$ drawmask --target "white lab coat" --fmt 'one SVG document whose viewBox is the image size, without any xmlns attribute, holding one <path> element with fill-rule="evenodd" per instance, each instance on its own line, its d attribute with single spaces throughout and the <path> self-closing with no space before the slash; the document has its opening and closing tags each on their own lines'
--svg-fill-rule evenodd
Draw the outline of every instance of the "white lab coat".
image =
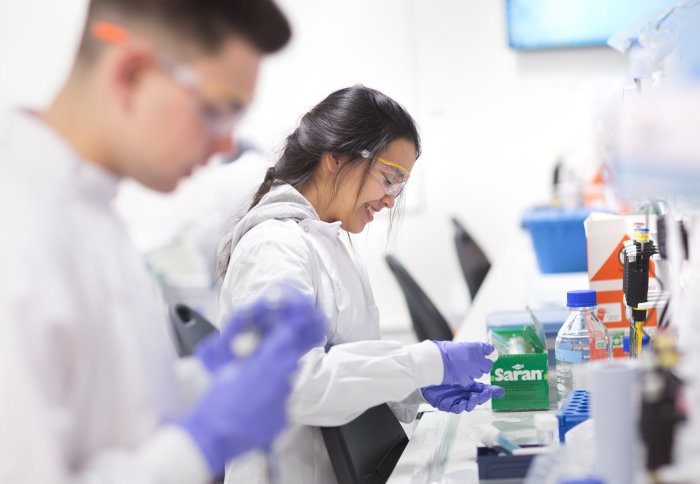
<svg viewBox="0 0 700 484">
<path fill-rule="evenodd" d="M 184 397 L 173 368 L 174 356 L 166 318 L 144 266 L 110 205 L 119 180 L 115 176 L 81 159 L 59 135 L 28 112 L 13 115 L 0 139 L 0 311 L 0 483 L 112 483 L 116 484 L 201 483 L 208 481 L 207 464 L 184 431 L 162 422 L 178 412 L 178 404 Z"/>
<path fill-rule="evenodd" d="M 403 346 L 397 342 L 379 340 L 379 318 L 365 269 L 347 249 L 341 239 L 340 223 L 327 223 L 320 220 L 312 205 L 290 185 L 273 188 L 242 220 L 221 246 L 232 246 L 231 259 L 223 282 L 219 304 L 221 324 L 225 324 L 227 315 L 235 308 L 261 293 L 275 281 L 289 280 L 312 298 L 328 318 L 326 342 L 302 357 L 289 404 L 290 427 L 275 443 L 274 450 L 278 457 L 281 479 L 284 483 L 325 484 L 337 482 L 318 426 L 335 426 L 347 423 L 372 406 L 388 401 L 401 421 L 412 421 L 422 400 L 418 388 L 441 383 L 443 376 L 443 362 L 437 346 L 431 342 Z M 265 463 L 262 454 L 255 453 L 233 462 L 227 470 L 226 484 L 265 482 Z"/>
</svg>

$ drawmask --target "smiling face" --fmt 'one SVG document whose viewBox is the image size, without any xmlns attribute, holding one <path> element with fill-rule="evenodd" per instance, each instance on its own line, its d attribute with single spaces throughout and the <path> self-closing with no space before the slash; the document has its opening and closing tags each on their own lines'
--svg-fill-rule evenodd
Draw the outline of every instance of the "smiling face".
<svg viewBox="0 0 700 484">
<path fill-rule="evenodd" d="M 395 201 L 395 196 L 387 192 L 392 184 L 398 182 L 405 173 L 399 168 L 391 165 L 398 165 L 410 173 L 415 163 L 416 157 L 416 149 L 412 142 L 402 138 L 392 141 L 383 152 L 377 156 L 386 162 L 374 160 L 371 172 L 363 179 L 366 165 L 358 164 L 341 182 L 331 204 L 326 211 L 322 219 L 327 222 L 340 221 L 343 229 L 351 233 L 360 233 L 368 223 L 374 219 L 374 214 L 385 208 L 390 209 L 394 207 Z"/>
</svg>

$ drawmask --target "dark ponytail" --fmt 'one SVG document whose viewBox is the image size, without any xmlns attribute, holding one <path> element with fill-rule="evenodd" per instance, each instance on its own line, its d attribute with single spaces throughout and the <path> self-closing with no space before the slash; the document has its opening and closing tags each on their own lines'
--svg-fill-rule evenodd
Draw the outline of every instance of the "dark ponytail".
<svg viewBox="0 0 700 484">
<path fill-rule="evenodd" d="M 303 116 L 297 129 L 288 136 L 280 158 L 274 167 L 270 168 L 256 193 L 249 209 L 253 208 L 272 187 L 287 183 L 299 190 L 310 180 L 322 156 L 327 153 L 347 158 L 340 171 L 344 171 L 359 163 L 364 163 L 368 172 L 374 157 L 383 152 L 393 140 L 404 138 L 415 146 L 417 157 L 420 153 L 420 139 L 415 122 L 405 109 L 391 98 L 376 90 L 360 85 L 356 85 L 332 93 Z M 369 152 L 369 157 L 360 156 L 363 151 Z"/>
<path fill-rule="evenodd" d="M 253 198 L 253 201 L 249 208 L 249 210 L 255 206 L 265 194 L 269 192 L 275 182 L 276 176 L 276 170 L 275 166 L 271 166 L 266 172 L 264 179 L 262 183 L 257 190 Z"/>
</svg>

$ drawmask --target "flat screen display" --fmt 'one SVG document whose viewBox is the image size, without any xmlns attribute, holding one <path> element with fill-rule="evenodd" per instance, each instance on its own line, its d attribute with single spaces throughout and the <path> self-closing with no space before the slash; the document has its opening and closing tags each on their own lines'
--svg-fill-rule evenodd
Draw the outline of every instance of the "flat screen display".
<svg viewBox="0 0 700 484">
<path fill-rule="evenodd" d="M 580 47 L 605 45 L 609 37 L 613 34 L 643 17 L 661 9 L 677 5 L 680 0 L 505 0 L 509 46 L 516 49 L 546 49 L 568 47 Z"/>
</svg>

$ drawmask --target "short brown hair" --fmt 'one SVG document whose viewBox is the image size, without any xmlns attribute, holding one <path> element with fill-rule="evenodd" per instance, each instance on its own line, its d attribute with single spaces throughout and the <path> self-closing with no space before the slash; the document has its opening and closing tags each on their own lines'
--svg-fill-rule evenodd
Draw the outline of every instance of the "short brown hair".
<svg viewBox="0 0 700 484">
<path fill-rule="evenodd" d="M 171 36 L 192 44 L 209 53 L 216 51 L 230 35 L 240 35 L 263 53 L 272 53 L 282 48 L 288 41 L 291 35 L 290 25 L 278 6 L 271 0 L 91 0 L 87 16 L 86 26 L 78 53 L 79 58 L 88 58 L 93 56 L 97 49 L 96 43 L 90 34 L 90 26 L 92 22 L 99 20 L 118 23 L 128 29 L 134 24 L 154 25 Z"/>
</svg>

